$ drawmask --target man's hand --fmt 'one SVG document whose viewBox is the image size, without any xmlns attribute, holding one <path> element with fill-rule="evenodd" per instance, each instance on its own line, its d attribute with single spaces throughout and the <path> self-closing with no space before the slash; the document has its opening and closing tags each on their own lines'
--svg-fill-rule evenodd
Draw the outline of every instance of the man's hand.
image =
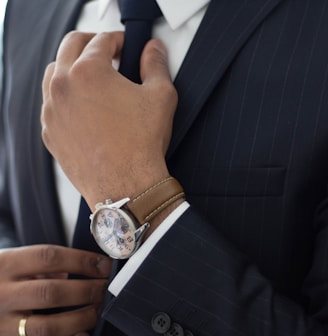
<svg viewBox="0 0 328 336">
<path fill-rule="evenodd" d="M 58 161 L 69 178 L 85 198 L 92 209 L 97 202 L 110 198 L 116 200 L 126 196 L 133 197 L 169 175 L 165 161 L 165 156 L 171 136 L 173 118 L 177 103 L 177 94 L 168 72 L 166 50 L 160 41 L 152 40 L 146 46 L 141 58 L 141 85 L 133 83 L 124 77 L 112 67 L 112 61 L 119 56 L 124 38 L 122 33 L 104 33 L 96 35 L 73 32 L 69 34 L 62 42 L 55 62 L 47 68 L 43 84 L 42 135 L 45 145 Z"/>
<path fill-rule="evenodd" d="M 28 316 L 26 327 L 27 336 L 42 335 L 71 336 L 79 333 L 84 336 L 86 332 L 94 327 L 97 319 L 97 312 L 100 307 L 107 283 L 106 279 L 110 273 L 111 263 L 109 258 L 94 253 L 56 246 L 48 245 L 37 245 L 26 247 L 10 249 L 0 251 L 0 263 L 1 267 L 0 278 L 0 335 L 17 336 L 19 320 L 25 316 Z M 42 315 L 37 314 L 36 310 L 41 310 L 62 307 L 73 307 L 75 306 L 84 306 L 84 308 L 77 308 L 70 311 L 56 314 Z M 90 277 L 90 280 L 70 280 L 66 278 L 68 273 Z"/>
</svg>

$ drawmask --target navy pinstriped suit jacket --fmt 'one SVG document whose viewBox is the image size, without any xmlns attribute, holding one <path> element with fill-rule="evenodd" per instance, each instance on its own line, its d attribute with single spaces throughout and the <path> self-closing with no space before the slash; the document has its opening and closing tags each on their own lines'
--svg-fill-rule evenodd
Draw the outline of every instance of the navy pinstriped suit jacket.
<svg viewBox="0 0 328 336">
<path fill-rule="evenodd" d="M 328 212 L 327 205 L 328 159 L 328 0 L 212 0 L 204 19 L 175 81 L 180 98 L 175 120 L 173 136 L 167 158 L 170 171 L 184 186 L 191 207 L 159 243 L 118 297 L 107 301 L 103 317 L 128 335 L 154 335 L 150 322 L 154 312 L 163 311 L 198 336 L 244 336 L 302 335 L 321 336 L 328 335 Z M 45 66 L 54 59 L 57 47 L 64 34 L 74 27 L 83 0 L 11 0 L 5 24 L 4 59 L 5 70 L 3 86 L 0 143 L 0 220 L 2 239 L 15 231 L 21 244 L 48 243 L 65 244 L 53 179 L 51 159 L 41 142 L 39 118 L 41 101 L 41 82 Z M 101 335 L 115 335 L 104 330 Z"/>
</svg>

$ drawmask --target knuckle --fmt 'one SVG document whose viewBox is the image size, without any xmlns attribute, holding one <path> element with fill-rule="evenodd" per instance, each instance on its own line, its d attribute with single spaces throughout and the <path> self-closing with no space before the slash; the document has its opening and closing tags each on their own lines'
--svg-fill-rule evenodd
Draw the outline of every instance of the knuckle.
<svg viewBox="0 0 328 336">
<path fill-rule="evenodd" d="M 43 303 L 48 306 L 53 306 L 60 302 L 60 288 L 54 283 L 50 281 L 40 286 L 38 290 L 38 295 Z"/>
<path fill-rule="evenodd" d="M 47 127 L 43 126 L 41 132 L 41 137 L 43 141 L 43 142 L 48 149 L 50 148 L 51 144 L 50 140 L 50 136 L 49 136 Z"/>
<path fill-rule="evenodd" d="M 42 107 L 41 112 L 40 120 L 43 127 L 44 127 L 50 123 L 51 123 L 52 117 L 52 108 L 47 103 L 43 103 Z"/>
<path fill-rule="evenodd" d="M 113 33 L 109 32 L 103 31 L 97 34 L 100 39 L 108 39 L 112 38 Z"/>
<path fill-rule="evenodd" d="M 52 139 L 51 135 L 49 134 L 48 129 L 47 127 L 42 127 L 41 133 L 41 137 L 44 145 L 52 155 L 54 155 L 56 154 L 53 147 L 54 143 L 51 139 Z"/>
<path fill-rule="evenodd" d="M 111 45 L 115 40 L 115 34 L 116 36 L 117 32 L 110 32 L 102 31 L 97 34 L 97 38 L 100 42 L 101 40 L 101 44 L 107 44 Z"/>
<path fill-rule="evenodd" d="M 78 39 L 84 38 L 84 36 L 85 34 L 81 32 L 77 31 L 71 31 L 67 33 L 64 37 L 62 41 L 65 42 L 63 41 L 70 43 L 73 41 L 77 40 Z"/>
<path fill-rule="evenodd" d="M 50 96 L 54 99 L 61 99 L 65 97 L 67 93 L 68 83 L 67 76 L 63 74 L 54 74 L 51 78 L 49 82 L 49 90 Z"/>
<path fill-rule="evenodd" d="M 91 55 L 88 57 L 84 57 L 76 61 L 72 66 L 69 72 L 70 79 L 72 82 L 79 83 L 87 83 L 92 80 L 93 80 L 95 72 L 95 67 L 96 65 Z"/>
<path fill-rule="evenodd" d="M 55 68 L 55 64 L 57 63 L 54 62 L 52 62 L 48 64 L 45 70 L 45 74 L 44 78 L 49 77 L 51 77 L 53 73 Z"/>
<path fill-rule="evenodd" d="M 59 249 L 56 247 L 51 245 L 47 245 L 40 248 L 39 253 L 39 259 L 40 259 L 43 266 L 47 268 L 52 268 L 53 266 L 57 266 L 61 261 Z"/>
</svg>

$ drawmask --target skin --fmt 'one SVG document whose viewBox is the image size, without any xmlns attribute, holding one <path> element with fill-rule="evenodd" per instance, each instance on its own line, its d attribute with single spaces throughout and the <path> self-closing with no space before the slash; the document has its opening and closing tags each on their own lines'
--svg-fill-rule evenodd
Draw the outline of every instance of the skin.
<svg viewBox="0 0 328 336">
<path fill-rule="evenodd" d="M 172 83 L 168 69 L 166 49 L 160 41 L 152 40 L 146 46 L 141 58 L 141 85 L 133 83 L 124 77 L 112 67 L 112 60 L 119 57 L 123 42 L 123 33 L 102 33 L 97 35 L 74 32 L 65 37 L 59 49 L 56 61 L 47 68 L 43 84 L 43 106 L 41 116 L 43 141 L 48 149 L 60 164 L 68 177 L 85 198 L 92 210 L 97 202 L 110 198 L 115 201 L 127 196 L 134 197 L 156 183 L 169 175 L 165 160 L 165 156 L 171 136 L 173 118 L 177 103 L 177 93 Z"/>
<path fill-rule="evenodd" d="M 111 262 L 108 258 L 94 253 L 63 247 L 47 245 L 37 245 L 31 246 L 1 250 L 0 255 L 1 272 L 0 277 L 0 335 L 17 336 L 17 332 L 19 321 L 23 316 L 29 316 L 26 325 L 27 336 L 49 336 L 56 335 L 60 336 L 87 335 L 86 331 L 94 327 L 97 319 L 97 315 L 107 283 L 106 279 L 110 273 Z M 68 312 L 56 314 L 42 315 L 36 313 L 32 315 L 32 311 L 51 308 L 78 306 L 85 306 Z M 90 280 L 67 280 L 68 273 L 90 277 Z"/>
</svg>

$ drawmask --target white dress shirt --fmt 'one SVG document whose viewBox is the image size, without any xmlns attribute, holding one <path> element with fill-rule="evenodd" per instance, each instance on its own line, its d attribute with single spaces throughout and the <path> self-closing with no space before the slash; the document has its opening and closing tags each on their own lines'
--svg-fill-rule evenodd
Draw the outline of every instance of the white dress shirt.
<svg viewBox="0 0 328 336">
<path fill-rule="evenodd" d="M 209 0 L 156 0 L 163 13 L 163 18 L 156 20 L 153 30 L 153 37 L 161 39 L 168 49 L 168 60 L 170 73 L 173 79 L 175 78 L 208 6 Z M 78 31 L 99 33 L 105 31 L 124 31 L 124 27 L 120 21 L 120 15 L 117 0 L 94 0 L 85 4 L 79 18 L 76 28 Z M 157 242 L 182 214 L 189 206 L 187 202 L 184 202 L 168 217 L 129 260 L 113 281 L 109 289 L 114 295 L 118 295 L 120 291 L 128 281 Z M 78 214 L 80 199 L 80 194 L 67 178 L 59 165 L 55 161 L 55 177 L 67 241 L 71 243 Z"/>
</svg>

